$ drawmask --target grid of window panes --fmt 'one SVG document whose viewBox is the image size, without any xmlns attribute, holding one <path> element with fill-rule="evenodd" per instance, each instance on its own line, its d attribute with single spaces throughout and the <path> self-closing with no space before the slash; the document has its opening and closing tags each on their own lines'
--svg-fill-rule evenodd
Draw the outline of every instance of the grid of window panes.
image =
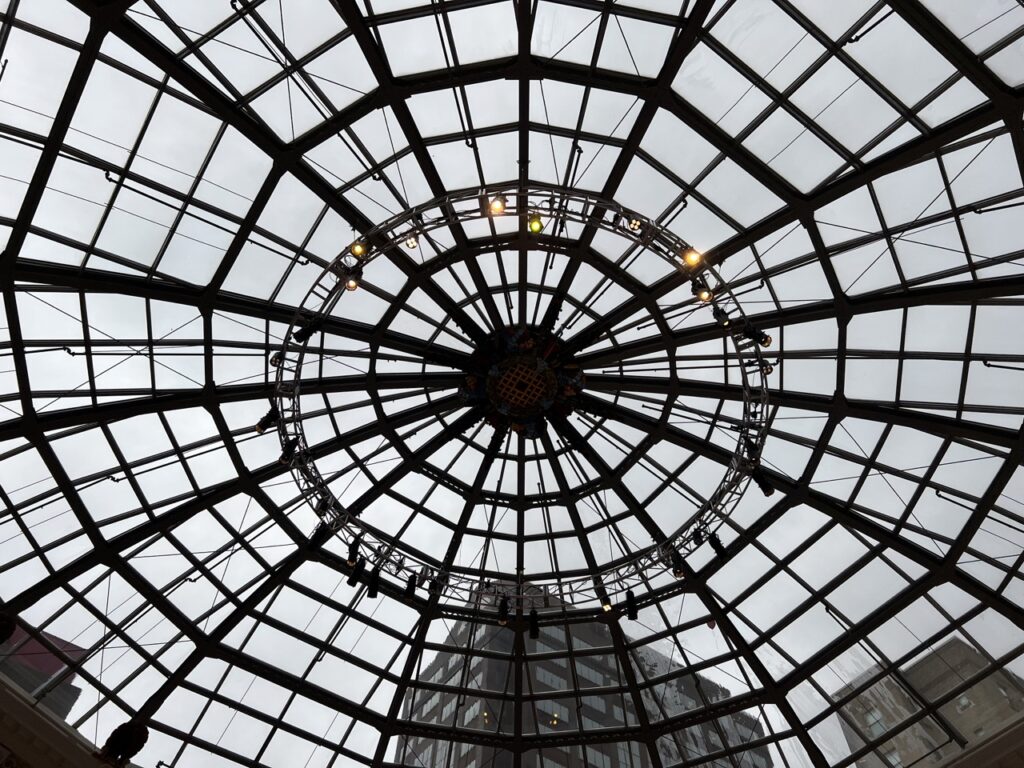
<svg viewBox="0 0 1024 768">
<path fill-rule="evenodd" d="M 20 618 L 19 632 L 0 648 L 0 672 L 96 743 L 137 712 L 152 724 L 141 765 L 353 766 L 384 760 L 426 766 L 751 766 L 896 768 L 925 758 L 943 762 L 996 733 L 1021 710 L 1024 628 L 1024 345 L 1024 188 L 1024 7 L 1015 0 L 536 0 L 137 0 L 0 0 L 0 408 L 0 596 Z M 492 600 L 462 605 L 383 574 L 380 598 L 349 584 L 345 542 L 316 535 L 317 518 L 290 477 L 276 436 L 253 431 L 275 389 L 271 357 L 315 277 L 354 239 L 395 214 L 453 191 L 514 183 L 573 187 L 613 199 L 693 243 L 730 283 L 754 323 L 772 336 L 771 429 L 761 459 L 776 495 L 751 490 L 719 530 L 724 556 L 703 545 L 690 559 L 692 583 L 653 570 L 635 587 L 640 617 L 559 603 L 559 576 L 602 570 L 682 528 L 715 489 L 742 406 L 737 359 L 678 271 L 611 233 L 551 221 L 542 245 L 525 240 L 510 218 L 453 225 L 370 264 L 361 286 L 313 339 L 302 388 L 304 428 L 341 503 L 361 506 L 365 523 L 443 572 L 544 584 L 540 639 L 530 641 L 524 605 L 500 628 Z M 510 325 L 549 325 L 567 341 L 587 374 L 586 407 L 533 441 L 479 423 L 457 430 L 462 369 L 479 338 Z"/>
</svg>

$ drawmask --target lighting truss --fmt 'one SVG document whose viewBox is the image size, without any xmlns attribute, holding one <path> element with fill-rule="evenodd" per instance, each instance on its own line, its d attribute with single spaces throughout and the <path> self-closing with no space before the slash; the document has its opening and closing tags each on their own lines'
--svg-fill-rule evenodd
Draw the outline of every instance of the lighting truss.
<svg viewBox="0 0 1024 768">
<path fill-rule="evenodd" d="M 456 603 L 478 603 L 481 594 L 491 592 L 491 586 L 469 571 L 438 572 L 381 531 L 367 524 L 338 501 L 318 468 L 315 448 L 306 439 L 301 405 L 304 371 L 316 368 L 320 350 L 310 344 L 310 329 L 322 329 L 331 316 L 344 316 L 348 277 L 355 268 L 372 281 L 372 262 L 421 239 L 429 240 L 437 231 L 478 221 L 506 220 L 515 222 L 516 229 L 538 236 L 529 223 L 543 215 L 554 231 L 562 231 L 571 224 L 593 227 L 620 236 L 639 249 L 637 258 L 661 258 L 695 286 L 693 312 L 728 318 L 723 334 L 730 340 L 742 398 L 742 415 L 732 427 L 736 438 L 721 481 L 692 517 L 662 541 L 655 541 L 606 569 L 574 577 L 558 574 L 530 576 L 530 590 L 512 591 L 513 596 L 524 601 L 536 599 L 536 586 L 542 586 L 568 605 L 596 605 L 605 589 L 617 598 L 649 579 L 651 569 L 672 567 L 673 552 L 688 554 L 703 545 L 739 503 L 758 465 L 768 428 L 768 378 L 773 368 L 763 351 L 765 334 L 752 334 L 739 297 L 713 266 L 705 264 L 690 244 L 666 228 L 614 202 L 573 188 L 499 186 L 453 193 L 411 209 L 376 226 L 346 248 L 320 273 L 294 314 L 282 347 L 272 355 L 277 374 L 276 405 L 281 418 L 276 421 L 284 457 L 306 501 L 326 525 L 402 582 L 414 574 L 422 580 L 437 579 L 439 594 Z M 711 291 L 712 298 L 701 301 L 696 286 Z M 509 581 L 527 587 L 521 575 L 517 582 L 509 573 Z"/>
</svg>

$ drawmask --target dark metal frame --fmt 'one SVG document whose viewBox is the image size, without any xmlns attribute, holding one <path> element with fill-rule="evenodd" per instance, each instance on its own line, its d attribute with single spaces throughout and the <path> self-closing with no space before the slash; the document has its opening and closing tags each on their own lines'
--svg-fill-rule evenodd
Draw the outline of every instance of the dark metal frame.
<svg viewBox="0 0 1024 768">
<path fill-rule="evenodd" d="M 659 766 L 656 739 L 686 725 L 710 721 L 726 712 L 765 705 L 777 706 L 789 727 L 770 736 L 775 740 L 795 736 L 815 768 L 828 764 L 807 732 L 836 709 L 831 707 L 819 717 L 803 723 L 785 703 L 785 696 L 843 650 L 866 641 L 870 633 L 892 621 L 899 612 L 918 601 L 926 601 L 963 633 L 966 620 L 988 608 L 1024 628 L 1024 612 L 1005 589 L 1019 575 L 1024 555 L 1009 565 L 984 553 L 973 539 L 992 516 L 1016 522 L 1021 517 L 1000 503 L 1001 494 L 1024 458 L 1024 435 L 1020 429 L 996 426 L 974 418 L 961 390 L 958 403 L 877 403 L 852 400 L 843 390 L 845 359 L 854 352 L 846 343 L 846 328 L 851 319 L 862 313 L 937 304 L 960 304 L 1019 303 L 1024 281 L 1017 277 L 981 278 L 973 265 L 966 265 L 955 281 L 922 286 L 903 279 L 900 289 L 877 291 L 854 297 L 845 295 L 831 265 L 831 255 L 856 245 L 856 239 L 834 248 L 824 246 L 814 211 L 884 176 L 931 157 L 941 158 L 951 147 L 975 144 L 1003 132 L 1010 137 L 1018 166 L 1024 171 L 1024 135 L 1021 124 L 1022 102 L 1020 91 L 1006 87 L 983 62 L 1013 40 L 1001 41 L 980 56 L 973 53 L 916 0 L 892 0 L 888 5 L 985 96 L 986 103 L 932 130 L 916 116 L 923 103 L 906 108 L 880 83 L 863 70 L 843 49 L 887 7 L 879 1 L 838 40 L 828 39 L 786 0 L 777 0 L 777 5 L 832 54 L 853 68 L 865 83 L 900 113 L 900 119 L 869 146 L 855 153 L 841 152 L 850 169 L 834 175 L 809 194 L 801 193 L 742 145 L 743 136 L 730 136 L 672 91 L 670 86 L 687 54 L 702 40 L 723 56 L 730 52 L 700 30 L 708 22 L 712 3 L 701 0 L 689 4 L 687 19 L 591 0 L 564 0 L 568 4 L 598 12 L 599 41 L 619 16 L 679 27 L 661 74 L 653 80 L 598 69 L 599 43 L 589 67 L 538 58 L 530 53 L 534 5 L 523 0 L 514 3 L 519 28 L 520 54 L 507 60 L 465 65 L 455 62 L 449 71 L 394 78 L 379 40 L 379 27 L 411 17 L 433 15 L 443 27 L 449 14 L 480 3 L 476 0 L 453 0 L 396 13 L 364 17 L 353 0 L 331 0 L 347 27 L 339 38 L 354 38 L 380 84 L 374 91 L 332 114 L 318 127 L 291 142 L 281 142 L 247 107 L 258 94 L 240 94 L 203 55 L 202 46 L 244 14 L 248 23 L 261 24 L 257 11 L 264 3 L 244 3 L 219 26 L 194 41 L 179 31 L 181 50 L 169 51 L 147 34 L 125 12 L 130 3 L 72 0 L 90 19 L 89 33 L 80 45 L 53 32 L 26 24 L 18 18 L 19 0 L 12 0 L 0 30 L 0 56 L 13 27 L 78 51 L 78 61 L 48 135 L 42 136 L 8 126 L 0 127 L 4 137 L 42 149 L 18 216 L 0 223 L 12 230 L 0 264 L 10 341 L 7 346 L 16 370 L 18 397 L 4 399 L 21 412 L 19 417 L 0 424 L 4 437 L 35 447 L 55 482 L 54 490 L 15 504 L 6 490 L 0 496 L 21 533 L 43 557 L 49 574 L 8 601 L 12 610 L 24 611 L 62 589 L 70 603 L 88 605 L 85 594 L 116 574 L 176 628 L 175 638 L 155 652 L 148 651 L 121 626 L 96 611 L 93 615 L 105 628 L 103 640 L 90 650 L 94 654 L 114 639 L 127 645 L 148 664 L 166 672 L 162 658 L 175 642 L 188 642 L 194 650 L 140 710 L 146 715 L 156 711 L 176 685 L 196 689 L 185 677 L 204 658 L 220 659 L 272 681 L 376 728 L 382 734 L 375 761 L 385 762 L 389 740 L 404 735 L 422 735 L 495 745 L 515 753 L 517 765 L 523 751 L 542 747 L 633 739 L 647 744 L 653 763 Z M 840 334 L 834 354 L 838 371 L 836 391 L 831 395 L 803 393 L 784 386 L 771 393 L 772 404 L 782 409 L 801 409 L 821 414 L 825 424 L 818 440 L 803 440 L 811 456 L 801 477 L 793 479 L 775 472 L 771 480 L 786 496 L 727 543 L 727 557 L 701 566 L 691 580 L 696 596 L 721 625 L 729 646 L 721 660 L 744 659 L 753 674 L 750 692 L 681 717 L 643 718 L 637 726 L 601 732 L 532 736 L 484 733 L 463 729 L 441 728 L 389 719 L 363 702 L 354 702 L 279 669 L 225 643 L 223 638 L 245 619 L 252 618 L 309 642 L 310 637 L 280 624 L 260 602 L 278 600 L 283 588 L 309 589 L 293 576 L 304 563 L 320 563 L 344 573 L 344 563 L 326 547 L 327 533 L 318 530 L 312 540 L 289 519 L 289 504 L 280 504 L 267 490 L 267 483 L 286 471 L 276 463 L 250 470 L 237 448 L 247 438 L 245 430 L 230 428 L 220 409 L 226 403 L 264 398 L 273 390 L 269 378 L 255 384 L 214 385 L 215 318 L 227 313 L 264 323 L 266 343 L 246 348 L 263 356 L 275 347 L 269 323 L 289 321 L 295 308 L 275 300 L 264 302 L 226 292 L 222 287 L 242 249 L 253 235 L 262 236 L 295 257 L 326 266 L 301 243 L 291 243 L 259 228 L 259 219 L 279 178 L 289 172 L 360 232 L 368 231 L 373 223 L 330 184 L 303 157 L 308 151 L 378 108 L 389 107 L 409 141 L 408 153 L 418 162 L 434 196 L 447 194 L 429 151 L 430 144 L 420 134 L 405 101 L 410 95 L 453 88 L 465 105 L 465 87 L 508 77 L 519 83 L 519 141 L 520 179 L 510 180 L 525 188 L 529 181 L 529 138 L 531 131 L 566 136 L 576 148 L 581 141 L 598 139 L 583 132 L 582 123 L 571 132 L 531 122 L 530 83 L 546 77 L 592 89 L 605 89 L 637 98 L 642 107 L 626 139 L 605 140 L 621 151 L 600 196 L 613 199 L 633 156 L 646 157 L 640 145 L 657 110 L 664 109 L 684 120 L 722 153 L 715 164 L 727 157 L 778 196 L 786 206 L 752 227 L 737 228 L 738 233 L 706 256 L 712 265 L 753 248 L 765 237 L 799 224 L 809 235 L 813 248 L 804 261 L 819 263 L 834 294 L 826 300 L 790 307 L 779 306 L 756 317 L 761 325 L 780 328 L 820 319 L 836 319 Z M 245 216 L 239 217 L 159 184 L 137 173 L 92 156 L 68 144 L 68 129 L 97 60 L 150 83 L 159 94 L 173 93 L 237 130 L 272 159 L 273 168 Z M 757 538 L 801 504 L 820 511 L 829 522 L 784 559 L 774 556 L 772 567 L 750 585 L 743 595 L 753 594 L 776 573 L 792 573 L 789 565 L 832 527 L 841 526 L 864 544 L 866 554 L 824 588 L 809 589 L 808 605 L 819 601 L 829 608 L 829 593 L 845 577 L 870 560 L 879 559 L 906 580 L 906 587 L 859 621 L 844 620 L 850 630 L 800 664 L 790 658 L 794 669 L 780 680 L 772 677 L 757 660 L 756 651 L 764 645 L 785 656 L 770 632 L 758 632 L 758 640 L 748 643 L 733 622 L 743 621 L 739 605 L 744 595 L 727 600 L 707 586 L 710 578 L 747 547 L 764 550 Z M 28 291 L 79 296 L 103 292 L 122 293 L 143 298 L 148 303 L 166 301 L 196 308 L 203 334 L 180 344 L 204 359 L 205 379 L 203 388 L 175 391 L 154 385 L 148 392 L 107 391 L 97 385 L 92 360 L 106 345 L 86 332 L 73 351 L 89 357 L 90 380 L 82 406 L 49 413 L 37 411 L 36 396 L 68 397 L 73 393 L 35 389 L 29 376 L 27 356 L 47 347 L 64 346 L 69 340 L 26 341 L 18 311 L 18 299 Z M 216 216 L 235 227 L 235 235 L 214 278 L 206 288 L 197 288 L 161 275 L 158 268 L 150 275 L 139 277 L 99 270 L 89 263 L 81 269 L 27 261 L 20 254 L 29 235 L 82 248 L 93 263 L 97 257 L 134 269 L 126 255 L 106 253 L 94 242 L 77 245 L 33 223 L 57 157 L 69 158 L 109 173 L 116 188 L 131 185 L 179 205 Z M 223 444 L 238 478 L 205 488 L 190 476 L 193 492 L 158 511 L 145 501 L 138 511 L 138 523 L 116 534 L 95 522 L 80 493 L 83 488 L 104 478 L 71 478 L 49 443 L 56 430 L 75 432 L 97 425 L 109 436 L 109 424 L 137 415 L 157 414 L 171 435 L 164 414 L 172 409 L 203 407 L 217 423 L 218 438 L 195 445 L 175 445 L 166 459 L 187 466 L 186 453 L 217 443 Z M 941 486 L 932 480 L 939 458 L 934 459 L 906 515 L 881 522 L 870 508 L 841 503 L 811 487 L 817 467 L 825 457 L 839 454 L 831 441 L 845 419 L 866 419 L 883 424 L 886 435 L 896 426 L 919 430 L 941 437 L 943 452 L 953 445 L 969 445 L 1000 463 L 987 490 L 979 495 Z M 207 556 L 189 556 L 190 569 L 172 584 L 158 590 L 140 576 L 130 559 L 157 540 L 175 541 L 174 530 L 198 514 L 216 514 L 217 505 L 242 493 L 254 499 L 264 518 L 285 533 L 295 549 L 284 560 L 273 565 L 246 541 L 256 527 L 232 534 L 229 542 Z M 178 610 L 167 594 L 192 575 L 223 585 L 210 568 L 219 558 L 244 547 L 265 571 L 250 582 L 253 589 L 243 601 L 226 596 L 209 612 L 231 605 L 230 613 L 208 632 Z M 53 497 L 55 492 L 66 500 L 91 549 L 59 568 L 48 561 L 60 542 L 37 543 L 30 526 L 21 520 L 29 510 Z M 465 305 L 445 295 L 414 260 L 398 262 L 408 279 L 408 293 L 393 299 L 401 301 L 417 288 L 423 288 L 469 337 L 480 335 L 487 317 L 493 322 L 502 314 L 479 270 L 470 271 L 474 289 L 482 298 L 483 315 L 470 303 Z M 408 600 L 390 586 L 381 587 L 387 600 L 404 601 L 421 616 L 408 650 L 408 662 L 402 671 L 383 670 L 381 675 L 397 685 L 390 713 L 396 713 L 419 658 L 428 646 L 427 631 L 431 622 L 452 619 L 490 621 L 470 609 L 442 608 L 434 597 Z M 463 354 L 428 340 L 405 337 L 383 327 L 332 319 L 330 332 L 420 359 L 457 368 Z M 709 324 L 672 329 L 662 325 L 659 333 L 638 342 L 612 345 L 612 351 L 580 356 L 593 365 L 606 365 L 648 352 L 670 355 L 686 345 L 712 338 L 718 331 Z M 648 310 L 681 284 L 676 274 L 649 287 L 637 285 L 629 298 L 602 318 L 594 318 L 573 340 L 579 351 L 636 313 Z M 916 525 L 910 514 L 928 489 L 946 494 L 971 509 L 966 524 L 954 539 L 945 540 Z M 643 418 L 621 404 L 594 403 L 594 412 L 705 453 L 714 451 L 707 440 L 700 441 L 666 423 Z M 656 377 L 621 376 L 617 384 L 627 392 L 735 398 L 738 392 L 681 380 L 668 383 Z M 413 408 L 399 416 L 338 436 L 337 450 L 372 435 L 393 434 L 432 418 L 450 402 L 440 399 L 437 403 Z M 555 320 L 567 308 L 566 324 L 587 314 L 579 302 L 573 304 L 569 289 L 577 267 L 570 267 L 556 286 L 505 285 L 522 298 L 531 290 L 552 293 L 547 319 Z M 680 628 L 664 608 L 680 598 L 680 585 L 654 585 L 639 598 L 643 609 L 658 612 L 666 628 L 666 639 Z M 118 37 L 167 76 L 159 82 L 100 51 L 108 36 Z M 788 98 L 799 84 L 780 94 L 747 69 L 745 73 L 771 101 L 769 109 L 784 109 L 815 135 L 828 139 L 814 121 L 791 106 Z M 978 601 L 978 607 L 960 618 L 950 617 L 934 597 L 934 589 L 950 583 Z M 472 242 L 457 232 L 458 244 L 463 250 L 503 248 L 518 255 L 522 266 L 532 245 L 526 238 L 498 236 Z M 863 155 L 906 123 L 918 129 L 920 136 L 868 161 Z M 223 748 L 163 724 L 155 725 L 166 734 L 243 764 L 257 765 L 259 760 L 241 760 Z M 91 675 L 82 662 L 68 666 L 127 713 L 132 710 L 120 693 L 123 684 L 113 689 Z M 579 237 L 574 264 L 586 263 L 610 276 L 603 260 L 592 253 L 592 229 Z M 280 76 L 261 87 L 260 93 L 287 77 L 303 78 L 303 68 L 321 49 L 299 59 L 288 54 Z M 371 621 L 361 609 L 362 589 L 348 605 L 322 597 L 352 624 Z M 996 589 L 961 567 L 965 555 L 981 561 L 999 576 Z M 357 379 L 321 379 L 316 392 L 350 391 L 360 385 Z M 739 768 L 748 744 L 728 745 L 718 757 Z M 862 242 L 889 242 L 902 231 L 883 222 L 881 231 L 865 235 Z M 142 465 L 119 456 L 121 480 L 137 486 L 135 475 Z M 616 630 L 616 651 L 623 665 L 629 668 L 632 642 Z M 185 62 L 187 56 L 194 55 L 225 88 L 223 92 Z M 223 695 L 217 690 L 196 690 L 258 718 L 261 714 Z M 972 211 L 958 208 L 950 195 L 951 210 L 932 219 L 959 222 Z M 409 382 L 399 375 L 390 379 L 377 375 L 376 389 L 402 388 Z M 973 206 L 975 210 L 992 205 L 1019 203 L 1020 189 L 1011 194 Z M 153 339 L 121 340 L 126 348 L 145 347 L 151 357 L 158 346 Z M 634 676 L 624 688 L 638 702 L 641 690 L 652 683 Z M 349 748 L 320 740 L 322 746 L 354 760 L 366 759 Z M 865 474 L 881 466 L 876 455 L 851 457 L 863 465 Z M 772 434 L 800 444 L 801 438 L 785 431 L 784 422 L 776 421 Z M 463 134 L 468 142 L 501 128 L 477 130 L 470 123 Z M 566 611 L 564 621 L 594 620 L 591 612 Z M 616 382 L 595 373 L 591 386 L 612 390 Z M 896 673 L 902 660 L 893 660 L 879 668 L 878 676 Z M 275 729 L 300 731 L 279 718 L 266 718 Z M 779 269 L 761 271 L 750 279 L 752 284 L 781 273 Z M 941 546 L 941 555 L 920 543 L 923 534 Z M 992 408 L 992 412 L 1017 420 L 1020 410 Z M 521 681 L 524 658 L 520 642 L 515 660 Z M 579 442 L 564 424 L 558 426 L 567 443 Z M 481 493 L 479 477 L 467 497 L 467 505 Z M 930 718 L 943 702 L 934 702 L 919 715 Z M 328 641 L 315 643 L 323 653 L 338 653 Z M 383 418 L 382 397 L 375 393 L 371 402 Z M 911 357 L 902 342 L 896 357 L 901 362 Z M 700 191 L 680 184 L 686 194 L 700 200 Z M 956 77 L 927 98 L 925 104 L 950 87 Z M 401 472 L 413 471 L 416 461 L 407 457 Z M 918 652 L 939 638 L 923 638 L 917 647 Z M 996 667 L 1005 665 L 1013 655 L 991 660 Z M 441 389 L 453 383 L 441 377 L 432 384 Z M 1020 356 L 1009 356 L 1002 364 L 1021 364 Z M 617 612 L 600 619 L 615 623 L 620 618 Z M 729 61 L 742 71 L 745 65 L 734 56 Z M 1019 251 L 1000 256 L 1008 261 L 1021 255 Z M 943 417 L 932 412 L 937 406 L 950 412 Z M 523 698 L 521 682 L 511 698 Z M 274 33 L 264 25 L 261 32 L 271 40 Z M 959 693 L 963 685 L 943 698 L 946 702 Z M 922 220 L 903 225 L 908 229 L 925 224 Z M 110 396 L 125 398 L 116 402 L 99 402 Z M 520 621 L 512 628 L 521 634 L 526 630 Z M 370 175 L 383 169 L 383 163 L 366 171 Z M 924 575 L 910 573 L 910 565 L 923 570 Z M 961 355 L 965 367 L 975 358 Z M 439 436 L 429 443 L 433 448 L 443 440 Z M 287 52 L 280 39 L 273 44 Z M 520 511 L 518 530 L 524 529 Z M 718 13 L 727 13 L 729 2 Z M 303 738 L 317 738 L 302 731 Z"/>
</svg>

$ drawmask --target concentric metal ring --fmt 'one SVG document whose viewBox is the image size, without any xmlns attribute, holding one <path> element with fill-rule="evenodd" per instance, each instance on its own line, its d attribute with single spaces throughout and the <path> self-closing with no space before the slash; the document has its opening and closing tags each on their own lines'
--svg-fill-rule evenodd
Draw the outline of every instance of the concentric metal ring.
<svg viewBox="0 0 1024 768">
<path fill-rule="evenodd" d="M 546 236 L 529 228 L 530 219 L 543 215 L 556 231 L 569 223 L 589 225 L 629 240 L 640 248 L 638 258 L 662 258 L 691 279 L 694 288 L 693 311 L 714 311 L 732 319 L 723 333 L 730 340 L 744 394 L 742 414 L 735 427 L 735 445 L 721 481 L 694 516 L 676 530 L 602 569 L 574 574 L 505 574 L 502 583 L 533 583 L 568 604 L 582 606 L 601 604 L 637 585 L 653 570 L 670 567 L 673 553 L 685 556 L 697 548 L 728 516 L 744 494 L 767 432 L 767 375 L 771 369 L 757 343 L 744 334 L 745 317 L 739 300 L 715 269 L 698 260 L 684 258 L 693 249 L 673 232 L 613 202 L 574 190 L 534 187 L 468 190 L 431 201 L 382 223 L 343 251 L 317 278 L 294 317 L 280 354 L 276 389 L 280 414 L 279 433 L 294 478 L 315 512 L 351 546 L 402 580 L 414 574 L 449 601 L 470 602 L 490 588 L 482 574 L 454 567 L 442 572 L 384 532 L 362 521 L 359 510 L 347 510 L 335 497 L 321 473 L 305 436 L 301 408 L 301 372 L 308 361 L 308 340 L 295 341 L 296 330 L 316 328 L 342 307 L 352 269 L 372 280 L 372 262 L 391 249 L 407 248 L 455 221 L 468 222 L 495 217 L 489 202 L 503 199 L 501 218 L 519 219 L 521 230 L 536 238 L 540 249 Z M 709 290 L 714 297 L 701 302 L 701 291 Z"/>
</svg>

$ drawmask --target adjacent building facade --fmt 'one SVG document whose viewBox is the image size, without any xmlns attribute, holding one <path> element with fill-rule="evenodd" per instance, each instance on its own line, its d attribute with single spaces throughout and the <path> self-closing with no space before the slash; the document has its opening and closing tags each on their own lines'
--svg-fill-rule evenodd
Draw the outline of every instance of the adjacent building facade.
<svg viewBox="0 0 1024 768">
<path fill-rule="evenodd" d="M 940 708 L 935 716 L 925 716 L 881 744 L 877 754 L 871 753 L 856 761 L 857 768 L 906 768 L 911 765 L 934 766 L 942 764 L 962 751 L 958 742 L 976 743 L 989 737 L 1024 711 L 1024 681 L 1009 671 L 1001 670 L 992 673 Z M 972 646 L 955 636 L 901 670 L 902 680 L 890 674 L 869 687 L 843 708 L 841 726 L 851 751 L 857 751 L 868 741 L 879 739 L 925 707 L 989 667 L 987 660 Z M 878 674 L 877 666 L 852 684 L 856 688 Z"/>
<path fill-rule="evenodd" d="M 484 627 L 459 621 L 453 627 L 447 644 L 455 648 L 472 648 L 476 653 L 439 652 L 422 664 L 417 681 L 459 688 L 463 693 L 409 687 L 403 707 L 403 717 L 416 722 L 510 734 L 520 729 L 525 736 L 597 731 L 637 724 L 635 705 L 629 691 L 607 692 L 607 687 L 626 687 L 606 626 L 596 621 L 542 628 L 538 640 L 525 639 L 526 662 L 521 682 L 515 679 L 515 665 L 511 663 L 517 633 L 503 627 Z M 669 766 L 763 737 L 764 731 L 755 719 L 741 712 L 659 739 L 658 749 L 663 765 Z M 646 745 L 639 742 L 611 742 L 533 750 L 522 755 L 522 768 L 650 768 L 651 762 Z M 512 768 L 513 753 L 482 746 L 419 738 L 401 738 L 392 757 L 397 763 L 422 768 Z M 642 689 L 641 698 L 652 722 L 699 708 L 705 703 L 729 698 L 729 690 L 699 675 L 680 674 L 653 689 Z M 639 681 L 683 669 L 656 650 L 644 648 L 634 654 L 634 671 Z M 748 768 L 771 768 L 772 762 L 766 747 L 746 752 L 744 765 Z M 519 685 L 525 700 L 517 722 L 513 699 Z"/>
<path fill-rule="evenodd" d="M 0 672 L 19 688 L 39 699 L 39 706 L 65 721 L 82 692 L 75 684 L 75 674 L 66 674 L 66 666 L 63 660 L 42 643 L 31 637 L 20 626 L 8 641 L 0 645 Z M 85 653 L 84 649 L 43 631 L 45 641 L 73 660 L 80 659 Z"/>
</svg>

